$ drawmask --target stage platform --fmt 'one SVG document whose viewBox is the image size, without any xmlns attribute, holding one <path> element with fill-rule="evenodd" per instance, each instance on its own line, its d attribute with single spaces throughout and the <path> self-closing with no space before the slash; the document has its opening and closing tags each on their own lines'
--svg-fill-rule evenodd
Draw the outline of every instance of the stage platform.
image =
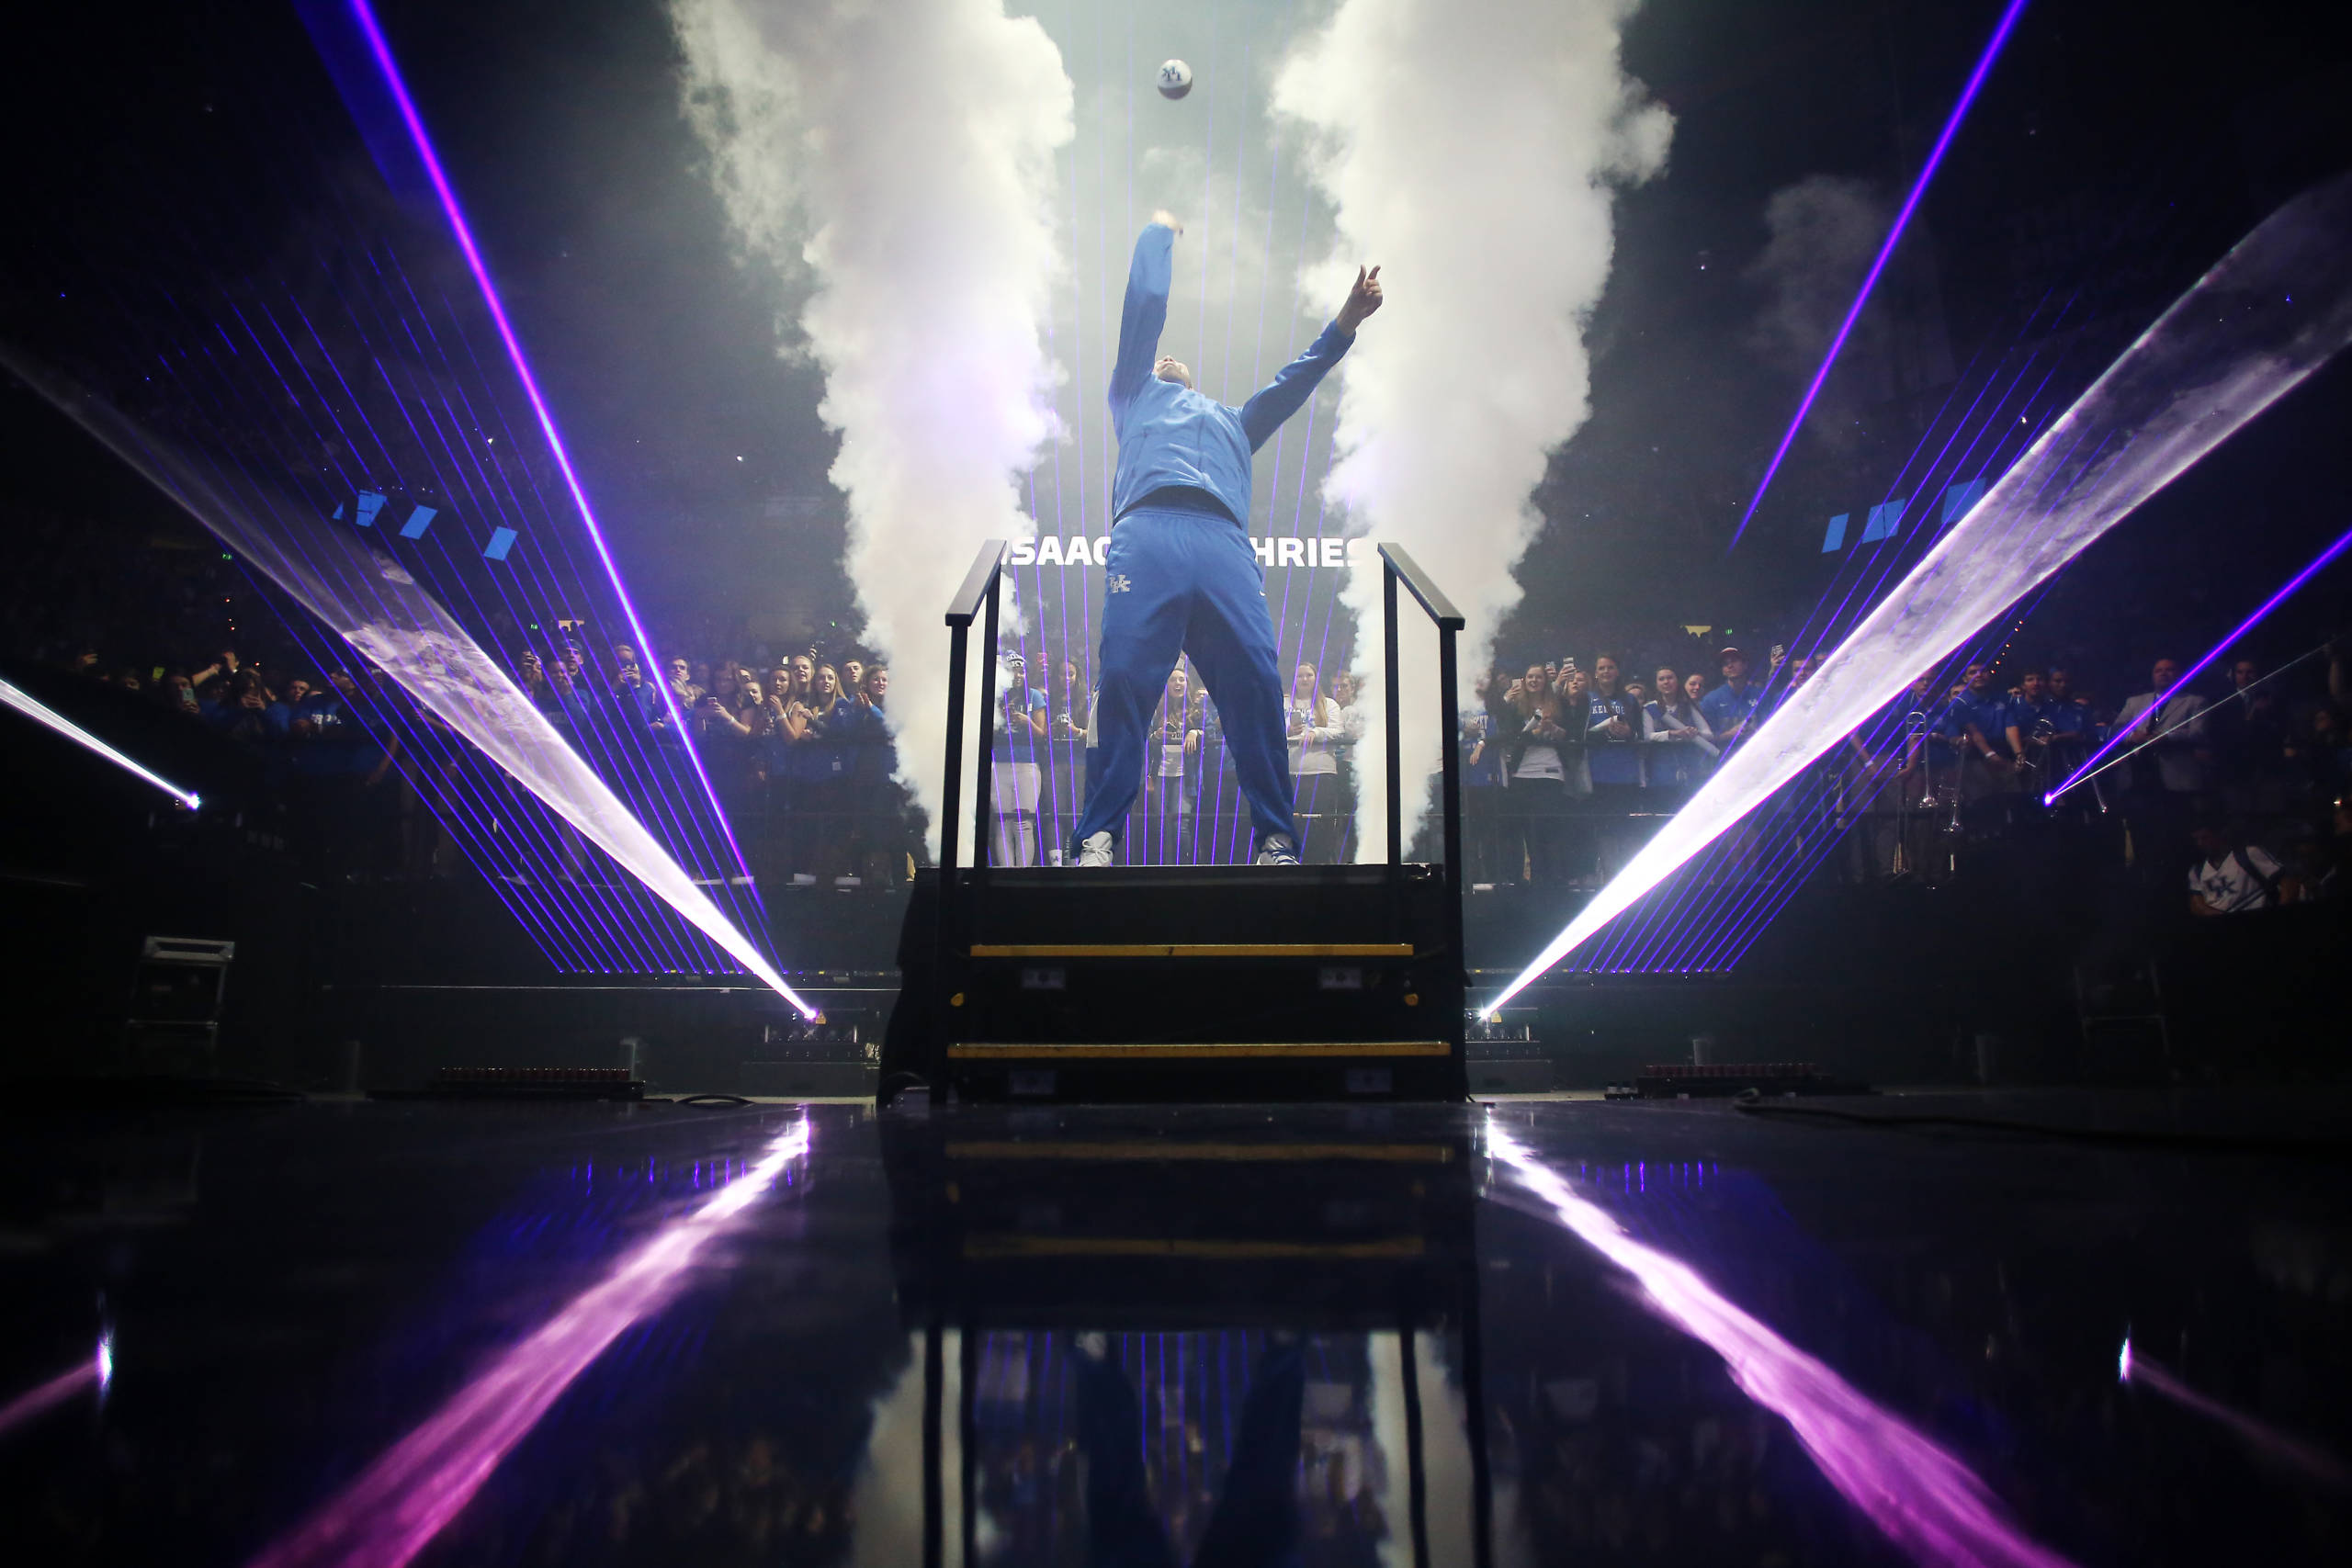
<svg viewBox="0 0 2352 1568">
<path fill-rule="evenodd" d="M 6 1217 L 0 1269 L 0 1483 L 15 1562 L 118 1563 L 1071 1563 L 1141 1544 L 1192 1561 L 1211 1521 L 1306 1568 L 1412 1563 L 2335 1562 L 2352 1519 L 2352 1328 L 2346 1325 L 2352 1099 L 2307 1089 L 2285 1094 L 1963 1093 L 1778 1102 L 1767 1112 L 1694 1101 L 1153 1107 L 379 1103 L 339 1099 L 204 1112 L 53 1099 L 0 1107 Z"/>
<path fill-rule="evenodd" d="M 898 956 L 903 982 L 881 1062 L 884 1098 L 917 1084 L 938 1099 L 1117 1101 L 1458 1100 L 1466 1092 L 1459 904 L 1441 867 L 1404 865 L 977 869 L 917 876 Z"/>
</svg>

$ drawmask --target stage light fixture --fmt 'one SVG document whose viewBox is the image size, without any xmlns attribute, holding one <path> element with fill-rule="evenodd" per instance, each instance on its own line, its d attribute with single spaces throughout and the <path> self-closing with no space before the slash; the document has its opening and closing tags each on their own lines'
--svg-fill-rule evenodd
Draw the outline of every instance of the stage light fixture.
<svg viewBox="0 0 2352 1568">
<path fill-rule="evenodd" d="M 1943 525 L 1950 525 L 1966 514 L 1984 492 L 1987 481 L 1981 477 L 1949 487 L 1943 496 L 1939 522 Z"/>
<path fill-rule="evenodd" d="M 107 742 L 79 726 L 5 679 L 0 679 L 0 701 L 172 796 L 191 812 L 201 808 L 199 795 L 172 784 Z"/>
<path fill-rule="evenodd" d="M 2028 1 L 2011 0 L 1996 28 L 1887 235 L 1743 513 L 1727 550 L 1735 549 L 1825 384 L 1826 378 L 1972 105 Z"/>
</svg>

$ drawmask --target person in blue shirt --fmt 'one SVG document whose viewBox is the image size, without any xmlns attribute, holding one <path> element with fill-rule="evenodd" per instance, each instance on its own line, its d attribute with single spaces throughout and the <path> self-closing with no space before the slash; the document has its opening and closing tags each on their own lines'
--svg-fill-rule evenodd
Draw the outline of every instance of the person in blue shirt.
<svg viewBox="0 0 2352 1568">
<path fill-rule="evenodd" d="M 1965 667 L 1962 690 L 1951 707 L 1949 722 L 1952 735 L 1963 741 L 1968 757 L 1962 776 L 1964 795 L 1972 799 L 2014 791 L 2016 766 L 2007 750 L 2009 700 L 1995 684 L 1993 664 L 1979 661 Z"/>
<path fill-rule="evenodd" d="M 1642 733 L 1642 704 L 1629 697 L 1621 688 L 1620 661 L 1605 651 L 1596 657 L 1592 685 L 1587 696 L 1585 724 L 1590 777 L 1596 795 L 1611 795 L 1640 788 L 1643 781 L 1638 741 Z M 1618 808 L 1631 809 L 1631 800 L 1620 795 Z"/>
<path fill-rule="evenodd" d="M 2043 671 L 2031 668 L 2020 673 L 2018 692 L 2007 705 L 2006 737 L 2007 747 L 2020 774 L 2033 769 L 2038 774 L 2037 783 L 2043 787 L 2056 784 L 2060 776 L 2051 771 L 2052 744 L 2060 733 L 2061 705 L 2048 690 Z"/>
<path fill-rule="evenodd" d="M 295 676 L 286 682 L 277 701 L 268 708 L 265 716 L 266 728 L 270 739 L 282 741 L 288 738 L 295 718 L 311 692 L 311 682 Z"/>
<path fill-rule="evenodd" d="M 1591 808 L 1605 818 L 1599 830 L 1604 875 L 1622 864 L 1631 835 L 1624 818 L 1640 809 L 1643 767 L 1639 744 L 1643 731 L 1642 703 L 1622 690 L 1620 661 L 1612 653 L 1597 653 L 1591 684 L 1585 697 L 1582 716 Z"/>
<path fill-rule="evenodd" d="M 1746 654 L 1735 645 L 1722 648 L 1717 658 L 1724 682 L 1702 696 L 1700 705 L 1720 749 L 1726 751 L 1738 740 L 1742 728 L 1758 706 L 1758 694 L 1747 679 L 1748 664 Z"/>
<path fill-rule="evenodd" d="M 2051 701 L 2050 716 L 2055 733 L 2050 748 L 2055 782 L 2061 782 L 2086 761 L 2099 738 L 2099 726 L 2086 700 L 2073 694 L 2070 671 L 2055 665 L 2048 671 L 2046 688 Z"/>
<path fill-rule="evenodd" d="M 1050 733 L 1049 695 L 1043 688 L 1029 685 L 1025 656 L 1013 651 L 1004 656 L 992 774 L 994 825 L 991 850 L 994 864 L 1031 866 L 1038 862 L 1037 824 L 1042 797 L 1042 773 L 1038 761 L 1040 744 Z"/>
<path fill-rule="evenodd" d="M 1177 223 L 1163 210 L 1145 228 L 1135 248 L 1108 400 L 1119 452 L 1113 493 L 1114 525 L 1108 551 L 1095 735 L 1102 766 L 1088 770 L 1089 798 L 1076 832 L 1079 866 L 1108 866 L 1115 847 L 1113 829 L 1128 811 L 1142 775 L 1145 730 L 1179 655 L 1189 655 L 1223 715 L 1228 746 L 1259 836 L 1258 864 L 1298 863 L 1273 627 L 1249 530 L 1252 455 L 1306 399 L 1351 344 L 1356 329 L 1383 303 L 1376 268 L 1363 270 L 1338 316 L 1302 354 L 1238 410 L 1197 392 L 1190 368 L 1157 349 L 1166 321 Z"/>
<path fill-rule="evenodd" d="M 1462 806 L 1469 882 L 1476 886 L 1519 879 L 1507 870 L 1507 824 L 1502 818 L 1502 795 L 1508 784 L 1506 764 L 1510 736 L 1519 724 L 1508 703 L 1512 680 L 1506 671 L 1492 668 L 1478 690 L 1476 705 L 1464 714 L 1460 739 Z"/>
</svg>

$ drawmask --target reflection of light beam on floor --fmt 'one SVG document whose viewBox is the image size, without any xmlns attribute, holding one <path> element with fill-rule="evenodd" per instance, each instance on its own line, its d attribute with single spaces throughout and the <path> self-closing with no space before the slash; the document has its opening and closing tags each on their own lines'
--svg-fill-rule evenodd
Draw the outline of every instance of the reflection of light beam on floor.
<svg viewBox="0 0 2352 1568">
<path fill-rule="evenodd" d="M 175 785 L 8 682 L 0 679 L 0 701 L 175 797 L 190 811 L 200 807 L 200 797 L 195 793 Z"/>
<path fill-rule="evenodd" d="M 702 1251 L 809 1146 L 810 1128 L 805 1113 L 755 1164 L 692 1211 L 669 1223 L 622 1259 L 597 1283 L 569 1300 L 537 1329 L 491 1363 L 299 1528 L 256 1557 L 253 1568 L 401 1568 L 450 1522 L 562 1393 L 620 1335 L 663 1309 L 679 1292 Z"/>
<path fill-rule="evenodd" d="M 2180 676 L 2174 686 L 2159 695 L 2148 710 L 2152 723 L 2176 695 L 2263 619 L 2352 545 L 2352 530 L 2346 531 L 2308 565 L 2277 591 Z M 2074 773 L 2042 797 L 2046 807 L 2084 781 L 2133 753 L 2109 758 L 2109 754 L 2132 732 L 2128 726 L 2106 741 Z M 2147 743 L 2163 737 L 2152 734 Z"/>
<path fill-rule="evenodd" d="M 111 1341 L 101 1339 L 96 1355 L 49 1379 L 0 1405 L 0 1437 L 28 1423 L 86 1390 L 96 1390 L 103 1394 L 111 1374 Z"/>
<path fill-rule="evenodd" d="M 2352 1489 L 2352 1471 L 2334 1456 L 2280 1432 L 2256 1418 L 2196 1391 L 2166 1370 L 2136 1352 L 2127 1337 L 2119 1357 L 2119 1381 L 2161 1395 L 2226 1427 L 2256 1451 L 2290 1466 L 2337 1489 Z"/>
<path fill-rule="evenodd" d="M 1902 1549 L 1926 1563 L 2056 1568 L 2069 1561 L 2028 1538 L 2007 1520 L 1991 1491 L 1961 1461 L 1862 1394 L 1819 1360 L 1799 1350 L 1718 1293 L 1690 1267 L 1631 1237 L 1599 1207 L 1574 1193 L 1566 1179 L 1538 1160 L 1490 1117 L 1486 1127 L 1487 1150 L 1551 1210 L 1558 1222 L 1640 1283 L 1649 1302 L 1663 1316 L 1720 1355 L 1736 1383 L 1751 1398 L 1786 1420 L 1827 1480 Z"/>
<path fill-rule="evenodd" d="M 1514 979 L 1479 1010 L 1486 1019 L 1766 800 L 2028 592 L 2049 579 L 2197 460 L 2301 383 L 2352 339 L 2352 283 L 2340 260 L 2352 237 L 2352 175 L 2339 175 L 2280 208 L 2221 259 L 2076 400 L 1818 667 L 1723 762 L 1692 798 Z"/>
<path fill-rule="evenodd" d="M 2010 0 L 1919 173 L 1855 298 L 1741 518 L 1727 549 L 1735 548 L 1820 393 L 1827 377 L 1963 120 L 2024 7 L 2026 0 Z"/>
</svg>

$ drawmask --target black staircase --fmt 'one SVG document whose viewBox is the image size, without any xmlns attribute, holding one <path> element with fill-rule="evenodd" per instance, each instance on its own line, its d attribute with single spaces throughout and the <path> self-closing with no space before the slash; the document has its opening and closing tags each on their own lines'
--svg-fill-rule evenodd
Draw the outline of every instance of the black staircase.
<svg viewBox="0 0 2352 1568">
<path fill-rule="evenodd" d="M 985 544 L 946 617 L 952 643 L 939 869 L 919 874 L 900 942 L 902 989 L 884 1048 L 882 1099 L 919 1084 L 943 1099 L 997 1100 L 1440 1100 L 1466 1095 L 1456 641 L 1464 619 L 1403 550 L 1383 545 L 1387 863 L 1353 866 L 1025 868 L 989 865 L 998 611 L 1005 543 Z M 1397 683 L 1400 582 L 1435 623 L 1441 647 L 1442 864 L 1404 862 Z M 966 684 L 973 622 L 982 622 L 972 866 L 959 864 Z"/>
</svg>

